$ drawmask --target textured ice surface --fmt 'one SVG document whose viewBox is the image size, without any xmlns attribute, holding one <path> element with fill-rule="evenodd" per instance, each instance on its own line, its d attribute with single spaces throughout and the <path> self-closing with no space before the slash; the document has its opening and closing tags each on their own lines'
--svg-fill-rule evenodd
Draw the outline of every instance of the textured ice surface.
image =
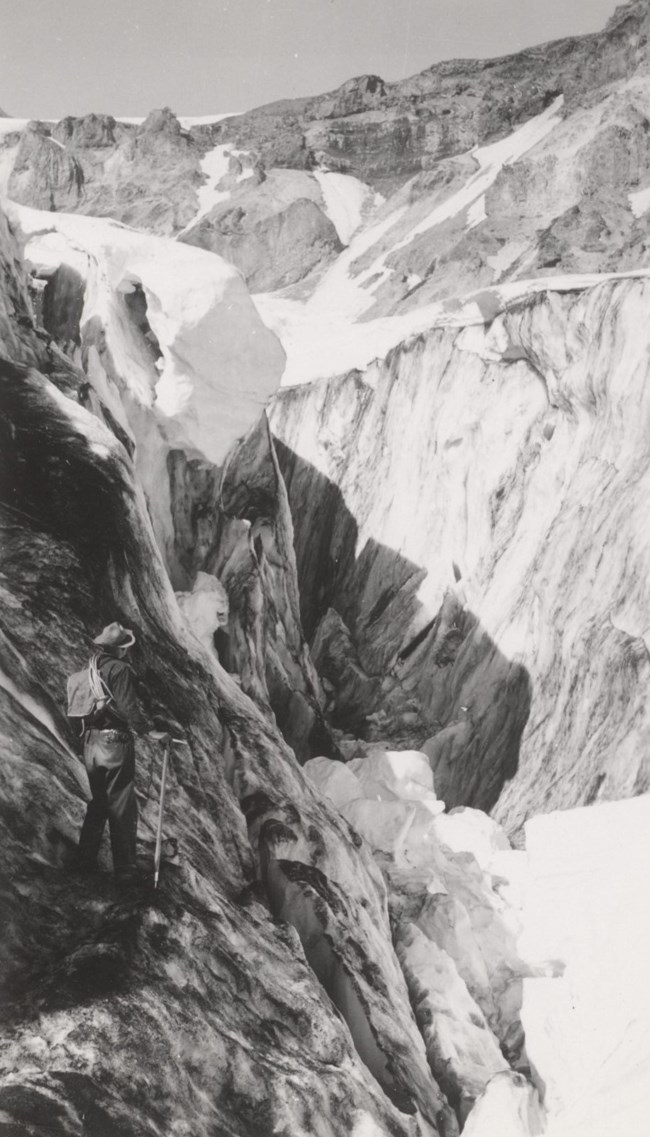
<svg viewBox="0 0 650 1137">
<path fill-rule="evenodd" d="M 423 823 L 421 790 L 413 780 L 414 795 L 409 799 L 404 779 L 393 780 L 390 800 L 379 800 L 380 783 L 372 766 L 391 769 L 385 753 L 359 760 L 345 766 L 320 758 L 306 764 L 305 771 L 325 793 L 335 783 L 334 801 L 380 856 L 396 860 L 406 893 L 427 864 L 432 869 L 432 894 L 445 890 L 435 866 L 450 889 L 452 861 L 445 861 L 442 844 L 455 855 L 472 852 L 483 869 L 484 898 L 498 885 L 504 927 L 518 928 L 521 970 L 539 977 L 523 979 L 523 1019 L 527 1052 L 548 1117 L 548 1137 L 647 1137 L 650 1102 L 650 986 L 646 980 L 650 951 L 650 903 L 647 890 L 647 867 L 650 862 L 650 796 L 538 816 L 526 825 L 526 853 L 511 851 L 499 827 L 477 809 L 433 816 L 429 827 Z M 442 940 L 439 920 L 427 925 L 420 914 L 419 925 L 430 938 L 412 930 L 405 935 L 400 950 L 403 966 L 417 975 L 423 1006 L 438 1006 L 437 1014 L 450 1014 L 447 1034 L 431 1034 L 431 1046 L 449 1048 L 469 1078 L 479 1052 L 473 1040 L 469 1009 L 463 1018 L 463 999 L 470 998 L 457 976 L 465 974 L 475 987 L 473 960 L 456 958 L 462 924 L 456 924 L 456 946 Z M 538 1098 L 520 1075 L 499 1075 L 476 1104 L 465 1131 L 476 1137 L 526 1137 L 543 1132 Z M 455 983 L 465 994 L 442 1011 L 445 992 Z M 488 941 L 491 934 L 486 923 L 479 942 L 494 966 Z M 365 762 L 370 763 L 365 781 L 360 777 Z M 475 892 L 476 915 L 482 910 Z M 405 751 L 405 766 L 414 759 Z"/>
<path fill-rule="evenodd" d="M 238 271 L 216 255 L 174 241 L 142 234 L 116 222 L 73 215 L 48 213 L 10 205 L 10 214 L 27 236 L 26 257 L 37 266 L 72 265 L 87 282 L 82 324 L 98 318 L 103 326 L 115 369 L 139 405 L 154 409 L 170 443 L 220 464 L 234 442 L 254 424 L 278 384 L 284 356 L 275 336 L 262 324 Z M 140 285 L 146 297 L 148 321 L 162 356 L 156 370 L 150 356 L 139 348 L 124 297 Z"/>
</svg>

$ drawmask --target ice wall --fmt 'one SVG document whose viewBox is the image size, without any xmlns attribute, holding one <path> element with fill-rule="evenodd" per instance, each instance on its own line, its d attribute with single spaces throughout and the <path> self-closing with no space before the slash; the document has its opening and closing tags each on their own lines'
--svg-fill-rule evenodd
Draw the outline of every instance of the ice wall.
<svg viewBox="0 0 650 1137">
<path fill-rule="evenodd" d="M 650 552 L 644 520 L 650 475 L 648 373 L 650 342 L 644 315 L 649 286 L 645 280 L 608 282 L 568 294 L 551 291 L 514 301 L 486 327 L 434 330 L 403 345 L 364 372 L 279 394 L 270 413 L 294 518 L 304 622 L 310 637 L 332 608 L 349 628 L 353 647 L 343 662 L 319 642 L 336 703 L 344 698 L 343 666 L 355 657 L 366 684 L 365 731 L 408 732 L 417 745 L 429 738 L 441 796 L 450 803 L 493 808 L 512 830 L 534 811 L 638 793 L 647 787 L 648 588 Z"/>
</svg>

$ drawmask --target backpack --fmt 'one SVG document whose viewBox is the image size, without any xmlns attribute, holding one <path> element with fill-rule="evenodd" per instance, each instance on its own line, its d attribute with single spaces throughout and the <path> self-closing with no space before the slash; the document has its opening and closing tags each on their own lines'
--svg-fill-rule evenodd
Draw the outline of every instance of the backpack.
<svg viewBox="0 0 650 1137">
<path fill-rule="evenodd" d="M 67 698 L 68 702 L 67 713 L 68 717 L 74 720 L 80 720 L 81 734 L 85 729 L 85 719 L 94 717 L 99 712 L 103 710 L 113 701 L 113 697 L 107 685 L 100 674 L 97 665 L 97 654 L 90 659 L 88 667 L 71 675 L 67 681 Z"/>
</svg>

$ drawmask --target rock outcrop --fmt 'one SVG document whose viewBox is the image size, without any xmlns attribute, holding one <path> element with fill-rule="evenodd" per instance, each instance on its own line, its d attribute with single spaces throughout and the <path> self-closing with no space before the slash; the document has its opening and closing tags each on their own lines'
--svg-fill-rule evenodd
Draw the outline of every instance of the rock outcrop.
<svg viewBox="0 0 650 1137">
<path fill-rule="evenodd" d="M 68 117 L 55 124 L 30 123 L 22 135 L 9 183 L 9 195 L 13 200 L 39 208 L 113 218 L 129 225 L 164 235 L 174 234 L 190 221 L 196 209 L 196 192 L 201 183 L 200 150 L 168 109 L 154 112 L 138 127 L 122 124 L 110 116 L 92 114 L 79 118 Z"/>
<path fill-rule="evenodd" d="M 387 84 L 374 75 L 350 81 L 334 92 L 309 99 L 284 100 L 215 125 L 214 137 L 259 151 L 266 165 L 305 167 L 313 160 L 358 177 L 386 194 L 421 172 L 432 169 L 436 163 L 508 134 L 519 125 L 539 113 L 562 92 L 573 107 L 593 99 L 594 93 L 636 71 L 648 71 L 647 39 L 648 13 L 644 0 L 634 0 L 616 11 L 603 33 L 551 43 L 510 56 L 484 61 L 464 60 L 441 63 L 409 79 Z"/>
<path fill-rule="evenodd" d="M 181 235 L 183 241 L 217 253 L 237 266 L 251 290 L 257 292 L 272 291 L 295 283 L 323 264 L 329 263 L 342 248 L 334 225 L 322 208 L 322 195 L 317 182 L 305 174 L 285 170 L 269 171 L 260 186 L 250 180 L 226 201 L 212 209 Z"/>
</svg>

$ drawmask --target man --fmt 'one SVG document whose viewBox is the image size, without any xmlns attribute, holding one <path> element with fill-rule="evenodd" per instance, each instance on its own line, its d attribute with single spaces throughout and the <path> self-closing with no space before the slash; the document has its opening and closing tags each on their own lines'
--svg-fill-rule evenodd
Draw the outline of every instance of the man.
<svg viewBox="0 0 650 1137">
<path fill-rule="evenodd" d="M 125 658 L 136 640 L 133 632 L 114 621 L 93 640 L 98 649 L 91 662 L 91 681 L 99 682 L 101 698 L 92 714 L 84 720 L 83 753 L 92 797 L 89 803 L 81 831 L 75 868 L 82 873 L 96 872 L 98 854 L 107 819 L 109 826 L 114 870 L 117 883 L 126 883 L 137 879 L 136 851 L 137 805 L 134 782 L 135 756 L 133 733 L 152 733 L 154 729 L 138 705 L 133 673 Z"/>
</svg>

